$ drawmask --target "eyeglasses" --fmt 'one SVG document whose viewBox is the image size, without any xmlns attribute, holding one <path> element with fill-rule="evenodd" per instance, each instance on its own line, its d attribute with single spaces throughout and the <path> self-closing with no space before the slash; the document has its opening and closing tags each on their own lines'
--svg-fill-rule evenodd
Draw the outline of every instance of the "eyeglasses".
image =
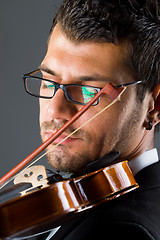
<svg viewBox="0 0 160 240">
<path fill-rule="evenodd" d="M 62 89 L 67 100 L 73 103 L 79 104 L 82 105 L 86 105 L 102 88 L 95 87 L 87 85 L 73 84 L 60 84 L 56 82 L 46 79 L 43 78 L 40 70 L 39 69 L 34 71 L 27 74 L 24 74 L 22 77 L 24 81 L 24 86 L 27 93 L 35 97 L 49 99 L 53 98 L 56 93 L 58 89 Z M 141 83 L 143 81 L 138 81 L 136 82 L 128 83 L 120 85 L 115 86 L 116 88 L 120 88 L 120 87 L 132 85 Z M 94 106 L 98 104 L 100 100 L 100 98 L 92 105 L 93 106 Z"/>
</svg>

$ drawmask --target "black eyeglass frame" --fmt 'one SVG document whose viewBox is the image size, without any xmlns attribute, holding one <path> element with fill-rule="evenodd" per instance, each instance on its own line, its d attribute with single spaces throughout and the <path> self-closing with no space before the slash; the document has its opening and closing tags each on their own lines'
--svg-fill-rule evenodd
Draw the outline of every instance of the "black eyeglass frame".
<svg viewBox="0 0 160 240">
<path fill-rule="evenodd" d="M 22 77 L 23 81 L 24 79 L 24 85 L 25 91 L 30 95 L 39 98 L 50 99 L 54 97 L 58 89 L 62 89 L 67 100 L 73 103 L 81 105 L 85 105 L 88 103 L 81 103 L 76 101 L 69 98 L 66 89 L 67 86 L 77 86 L 86 87 L 90 87 L 97 91 L 97 93 L 101 91 L 100 90 L 103 88 L 100 88 L 88 85 L 74 84 L 60 84 L 51 80 L 35 76 L 32 76 L 32 74 L 35 74 L 41 70 L 39 69 L 38 69 L 26 74 L 23 74 Z M 35 79 L 38 79 L 43 80 L 49 82 L 50 82 L 55 85 L 55 91 L 53 95 L 54 96 L 48 97 L 41 96 L 37 94 L 33 94 L 27 90 L 26 83 L 26 79 L 31 77 Z M 144 81 L 134 81 L 136 82 L 127 83 L 119 85 L 114 86 L 113 84 L 113 87 L 117 88 L 121 88 L 125 86 L 125 87 L 141 83 Z M 100 98 L 99 98 L 96 103 L 95 102 L 92 106 L 98 105 L 100 101 Z"/>
</svg>

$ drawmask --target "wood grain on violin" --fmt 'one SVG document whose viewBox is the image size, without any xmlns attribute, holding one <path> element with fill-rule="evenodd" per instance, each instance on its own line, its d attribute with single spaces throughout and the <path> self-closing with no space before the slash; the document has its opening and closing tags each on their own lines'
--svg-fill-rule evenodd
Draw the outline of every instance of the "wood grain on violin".
<svg viewBox="0 0 160 240">
<path fill-rule="evenodd" d="M 0 228 L 0 239 L 12 238 L 20 236 L 25 236 L 49 230 L 66 222 L 79 214 L 84 214 L 89 210 L 105 202 L 115 198 L 138 187 L 138 186 L 130 170 L 126 161 L 119 163 L 113 165 L 85 175 L 67 180 L 54 183 L 42 189 L 34 191 L 23 196 L 18 197 L 0 205 L 0 217 L 1 221 Z"/>
</svg>

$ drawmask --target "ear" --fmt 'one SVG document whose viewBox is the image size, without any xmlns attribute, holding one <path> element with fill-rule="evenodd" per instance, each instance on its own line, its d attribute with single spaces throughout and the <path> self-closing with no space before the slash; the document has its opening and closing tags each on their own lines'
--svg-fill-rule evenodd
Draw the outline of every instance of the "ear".
<svg viewBox="0 0 160 240">
<path fill-rule="evenodd" d="M 154 126 L 160 122 L 160 84 L 159 84 L 155 87 L 154 88 L 152 92 L 152 95 L 154 103 L 152 109 L 148 111 L 148 117 L 150 121 L 151 121 Z"/>
</svg>

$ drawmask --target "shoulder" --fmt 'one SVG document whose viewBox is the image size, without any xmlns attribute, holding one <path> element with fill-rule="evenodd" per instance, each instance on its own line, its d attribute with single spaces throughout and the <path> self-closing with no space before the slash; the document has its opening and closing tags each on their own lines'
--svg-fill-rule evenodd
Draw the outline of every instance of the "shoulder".
<svg viewBox="0 0 160 240">
<path fill-rule="evenodd" d="M 157 163 L 144 169 L 136 175 L 136 180 L 140 186 L 139 189 L 126 194 L 114 200 L 108 202 L 103 206 L 95 211 L 96 218 L 100 229 L 108 229 L 111 235 L 116 239 L 117 233 L 124 239 L 134 239 L 138 236 L 138 239 L 160 239 L 160 205 L 159 201 L 160 197 L 160 163 Z"/>
<path fill-rule="evenodd" d="M 125 195 L 121 197 L 106 203 L 102 206 L 96 209 L 83 217 L 72 230 L 69 234 L 67 239 L 65 240 L 76 239 L 86 240 L 90 239 L 94 240 L 99 239 L 116 239 L 121 238 L 124 240 L 136 240 L 136 238 L 140 239 L 151 240 L 160 239 L 160 206 L 156 207 L 153 198 L 151 202 L 147 197 L 146 200 L 140 190 L 136 192 L 132 192 Z"/>
<path fill-rule="evenodd" d="M 92 240 L 103 239 L 114 239 L 112 240 L 120 239 L 120 238 L 124 240 L 134 240 L 138 239 L 145 240 L 156 240 L 157 238 L 142 225 L 138 224 L 140 223 L 132 222 L 125 222 L 121 221 L 119 222 L 107 222 L 100 226 L 98 225 L 94 226 L 94 229 L 92 226 L 92 230 L 86 228 L 85 232 L 82 234 L 85 236 L 81 236 L 83 240 L 87 240 L 91 238 Z"/>
<path fill-rule="evenodd" d="M 156 237 L 156 234 L 147 227 L 141 221 L 137 221 L 134 217 L 127 215 L 127 210 L 124 214 L 123 211 L 124 210 L 117 212 L 117 216 L 111 214 L 112 207 L 110 205 L 110 209 L 105 206 L 101 207 L 91 212 L 87 216 L 85 215 L 80 221 L 74 222 L 71 224 L 69 223 L 64 226 L 62 226 L 58 234 L 56 234 L 58 238 L 53 238 L 56 240 L 62 239 L 69 240 L 86 240 L 90 239 L 94 240 L 101 239 L 99 240 L 106 239 L 111 239 L 115 240 L 119 239 L 128 240 L 128 239 L 133 240 L 139 239 L 150 240 L 156 240 L 160 239 L 160 238 Z M 59 238 L 59 236 L 63 236 L 65 238 Z"/>
<path fill-rule="evenodd" d="M 160 196 L 160 162 L 144 169 L 136 175 L 136 180 L 140 186 L 139 189 L 135 190 L 120 197 L 116 199 L 109 201 L 97 208 L 81 216 L 74 220 L 63 225 L 55 235 L 53 239 L 58 240 L 63 240 L 61 239 L 70 240 L 86 240 L 90 239 L 94 240 L 101 239 L 116 239 L 121 238 L 124 240 L 134 240 L 138 239 L 153 240 L 160 240 L 160 206 L 159 202 Z"/>
<path fill-rule="evenodd" d="M 66 238 L 67 240 L 74 239 L 78 240 L 79 239 L 83 240 L 88 239 L 108 239 L 103 236 L 109 236 L 113 239 L 122 238 L 123 240 L 134 239 L 156 239 L 156 240 L 160 239 L 160 206 L 159 202 L 160 196 L 160 179 L 159 175 L 160 169 L 160 164 L 153 164 L 153 166 L 148 167 L 137 174 L 136 179 L 140 186 L 139 189 L 126 194 L 118 198 L 105 203 L 100 207 L 83 216 L 70 232 L 68 236 L 72 236 L 72 238 Z M 62 229 L 63 232 L 63 226 Z"/>
</svg>

